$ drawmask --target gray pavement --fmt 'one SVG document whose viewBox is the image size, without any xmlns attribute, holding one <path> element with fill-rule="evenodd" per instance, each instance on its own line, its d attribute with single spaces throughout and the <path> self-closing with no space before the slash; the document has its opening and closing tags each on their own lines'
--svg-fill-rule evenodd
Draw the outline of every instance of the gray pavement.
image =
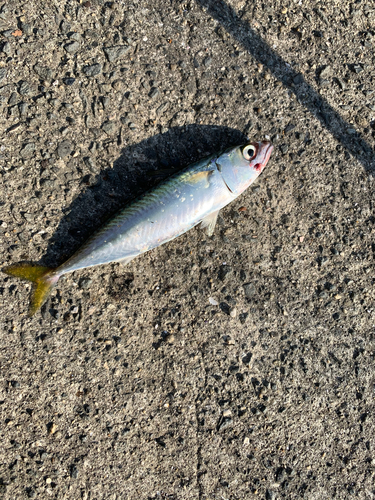
<svg viewBox="0 0 375 500">
<path fill-rule="evenodd" d="M 245 140 L 270 138 L 276 147 L 271 160 L 257 183 L 222 212 L 212 239 L 198 228 L 124 266 L 113 265 L 77 272 L 62 279 L 41 312 L 31 319 L 27 316 L 29 285 L 0 274 L 0 498 L 114 500 L 375 499 L 374 412 L 375 380 L 374 233 L 375 51 L 375 6 L 373 2 L 301 1 L 189 0 L 75 1 L 11 0 L 0 5 L 0 237 L 2 266 L 26 259 L 55 267 L 71 255 L 111 213 L 170 173 L 206 155 Z"/>
</svg>

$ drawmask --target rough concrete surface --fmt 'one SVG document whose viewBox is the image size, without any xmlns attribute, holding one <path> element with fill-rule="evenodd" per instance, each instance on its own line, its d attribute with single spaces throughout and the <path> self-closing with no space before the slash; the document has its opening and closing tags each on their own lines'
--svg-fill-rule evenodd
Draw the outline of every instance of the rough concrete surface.
<svg viewBox="0 0 375 500">
<path fill-rule="evenodd" d="M 342 1 L 160 0 L 10 0 L 0 5 L 0 181 L 0 233 L 2 266 L 26 259 L 55 266 L 72 254 L 111 213 L 171 171 L 249 137 L 259 140 L 269 136 L 276 146 L 270 163 L 255 185 L 223 211 L 213 238 L 197 229 L 137 259 L 127 266 L 110 265 L 74 273 L 62 279 L 42 310 L 31 320 L 27 315 L 29 285 L 1 274 L 0 498 L 115 500 L 364 499 L 375 499 L 375 459 L 374 218 L 375 55 L 375 3 L 371 0 Z"/>
</svg>

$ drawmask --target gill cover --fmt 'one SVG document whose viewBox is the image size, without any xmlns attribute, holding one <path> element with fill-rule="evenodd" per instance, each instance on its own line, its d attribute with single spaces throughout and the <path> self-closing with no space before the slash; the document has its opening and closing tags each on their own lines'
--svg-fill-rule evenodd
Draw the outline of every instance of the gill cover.
<svg viewBox="0 0 375 500">
<path fill-rule="evenodd" d="M 243 145 L 232 148 L 226 151 L 216 159 L 216 164 L 228 189 L 233 193 L 234 197 L 238 196 L 251 185 L 254 180 L 258 177 L 268 160 L 272 150 L 272 146 L 267 142 L 254 142 L 252 143 Z"/>
</svg>

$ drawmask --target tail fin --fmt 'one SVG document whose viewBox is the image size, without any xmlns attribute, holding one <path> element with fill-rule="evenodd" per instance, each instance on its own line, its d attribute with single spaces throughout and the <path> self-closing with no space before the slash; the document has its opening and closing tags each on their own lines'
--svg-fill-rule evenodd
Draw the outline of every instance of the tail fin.
<svg viewBox="0 0 375 500">
<path fill-rule="evenodd" d="M 53 269 L 51 268 L 25 263 L 18 263 L 6 267 L 2 269 L 3 272 L 9 275 L 20 278 L 24 280 L 31 281 L 33 284 L 33 289 L 30 300 L 29 316 L 33 316 L 44 303 L 47 299 L 54 285 L 58 282 L 59 276 L 52 274 Z"/>
</svg>

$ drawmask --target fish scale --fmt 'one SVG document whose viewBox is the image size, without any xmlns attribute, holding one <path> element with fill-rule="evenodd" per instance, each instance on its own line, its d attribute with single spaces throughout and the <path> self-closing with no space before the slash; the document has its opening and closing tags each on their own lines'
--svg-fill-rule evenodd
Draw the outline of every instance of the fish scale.
<svg viewBox="0 0 375 500">
<path fill-rule="evenodd" d="M 259 175 L 268 161 L 273 148 L 267 141 L 247 144 L 229 149 L 217 155 L 213 155 L 189 166 L 130 203 L 88 239 L 86 243 L 71 257 L 55 270 L 26 263 L 13 264 L 3 269 L 5 273 L 34 282 L 34 289 L 31 299 L 30 314 L 34 314 L 39 307 L 43 304 L 51 290 L 61 276 L 74 271 L 112 262 L 128 263 L 137 256 L 177 237 L 202 222 L 210 236 L 213 232 L 219 211 L 243 192 Z"/>
</svg>

